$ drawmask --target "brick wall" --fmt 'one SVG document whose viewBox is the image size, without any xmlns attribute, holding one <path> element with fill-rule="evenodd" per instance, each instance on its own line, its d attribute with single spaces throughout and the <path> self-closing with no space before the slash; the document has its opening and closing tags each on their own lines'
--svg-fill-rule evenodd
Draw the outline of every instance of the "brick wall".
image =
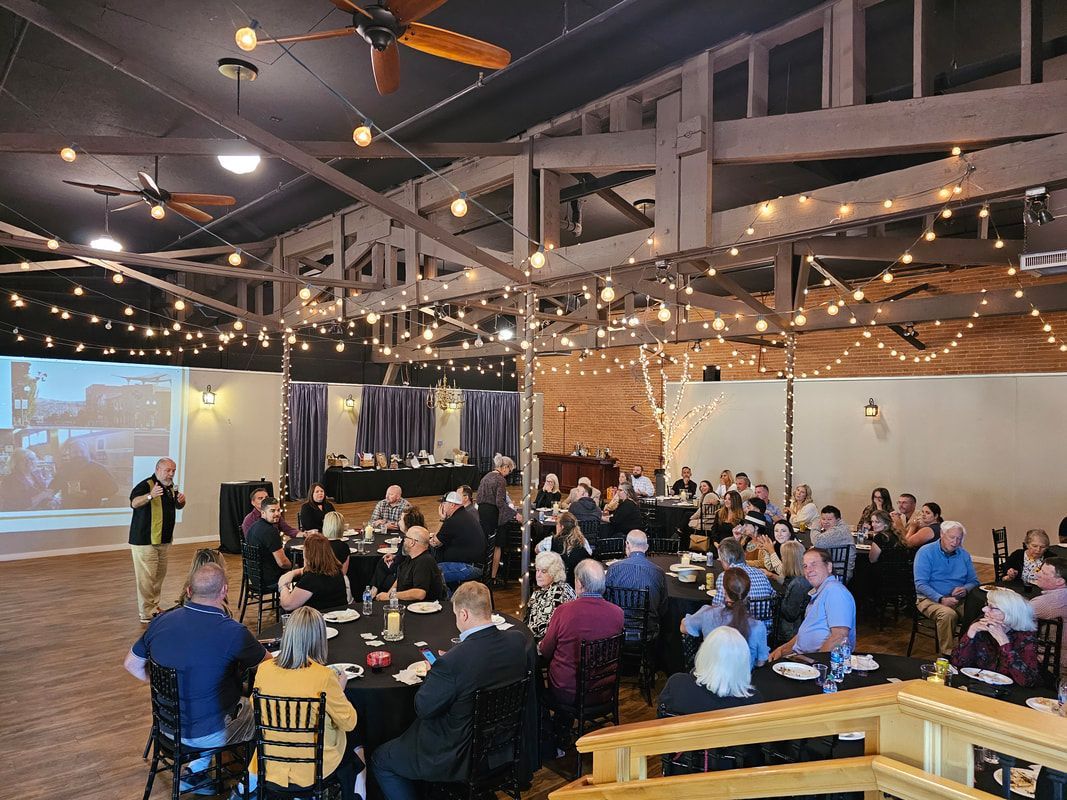
<svg viewBox="0 0 1067 800">
<path fill-rule="evenodd" d="M 796 375 L 808 377 L 833 377 L 975 374 L 1067 371 L 1067 353 L 1058 349 L 1067 339 L 1067 311 L 1040 316 L 974 318 L 916 325 L 917 335 L 928 347 L 921 352 L 882 325 L 870 329 L 870 338 L 864 337 L 861 324 L 849 330 L 805 333 L 798 335 Z M 637 346 L 608 348 L 579 361 L 577 355 L 541 358 L 535 371 L 536 391 L 544 393 L 544 446 L 547 451 L 570 450 L 577 440 L 591 447 L 609 446 L 625 467 L 642 462 L 647 472 L 660 465 L 660 437 L 651 415 L 637 357 Z M 1061 280 L 1057 278 L 1008 277 L 1003 268 L 975 268 L 963 270 L 921 270 L 898 277 L 891 284 L 867 287 L 868 299 L 875 301 L 922 282 L 930 284 L 929 294 L 959 293 Z M 784 349 L 719 342 L 710 335 L 699 354 L 690 351 L 692 380 L 700 381 L 704 364 L 719 364 L 723 380 L 775 378 L 784 365 Z M 835 291 L 813 286 L 804 302 L 808 316 L 826 314 L 825 304 L 839 296 Z M 560 401 L 566 404 L 566 442 L 563 438 L 563 415 L 555 411 Z M 668 345 L 666 352 L 680 359 L 684 345 Z M 681 371 L 680 365 L 667 365 L 669 378 L 676 381 Z M 660 398 L 658 370 L 649 370 Z M 839 314 L 846 321 L 850 315 L 847 305 Z M 1043 323 L 1052 324 L 1052 334 L 1043 331 Z M 691 319 L 708 318 L 693 310 Z M 1051 334 L 1057 342 L 1046 341 Z"/>
</svg>

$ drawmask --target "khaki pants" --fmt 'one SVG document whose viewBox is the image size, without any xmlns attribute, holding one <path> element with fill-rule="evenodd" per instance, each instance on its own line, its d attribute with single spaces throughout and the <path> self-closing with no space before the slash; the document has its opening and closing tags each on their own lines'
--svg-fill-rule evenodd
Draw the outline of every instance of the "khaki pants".
<svg viewBox="0 0 1067 800">
<path fill-rule="evenodd" d="M 960 598 L 960 602 L 955 609 L 932 601 L 924 597 L 920 597 L 917 601 L 917 608 L 922 615 L 934 621 L 937 631 L 941 655 L 950 655 L 956 643 L 955 638 L 955 630 L 963 611 L 964 598 Z"/>
<path fill-rule="evenodd" d="M 158 545 L 131 545 L 131 550 L 134 568 L 140 617 L 142 621 L 149 620 L 159 607 L 161 588 L 167 572 L 169 544 Z"/>
</svg>

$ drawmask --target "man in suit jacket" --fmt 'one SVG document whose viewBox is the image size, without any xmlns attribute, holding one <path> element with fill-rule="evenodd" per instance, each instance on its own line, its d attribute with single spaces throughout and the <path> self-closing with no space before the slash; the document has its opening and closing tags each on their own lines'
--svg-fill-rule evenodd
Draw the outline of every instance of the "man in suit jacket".
<svg viewBox="0 0 1067 800">
<path fill-rule="evenodd" d="M 469 765 L 475 691 L 520 681 L 527 672 L 526 638 L 516 629 L 500 631 L 491 622 L 491 599 L 488 589 L 482 583 L 470 582 L 461 585 L 453 596 L 452 603 L 461 642 L 436 661 L 416 694 L 415 705 L 417 718 L 403 734 L 378 748 L 372 758 L 374 773 L 385 797 L 391 800 L 415 800 L 420 797 L 419 781 L 441 783 L 465 781 Z"/>
</svg>

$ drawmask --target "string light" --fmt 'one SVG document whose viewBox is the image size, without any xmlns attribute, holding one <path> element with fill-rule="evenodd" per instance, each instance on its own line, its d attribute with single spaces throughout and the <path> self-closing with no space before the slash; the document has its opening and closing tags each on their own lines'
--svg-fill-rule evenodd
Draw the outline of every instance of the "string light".
<svg viewBox="0 0 1067 800">
<path fill-rule="evenodd" d="M 538 249 L 529 258 L 530 263 L 535 269 L 539 269 L 543 268 L 546 262 L 546 256 L 542 250 Z"/>
<path fill-rule="evenodd" d="M 233 251 L 235 252 L 230 253 L 227 260 L 229 264 L 235 267 L 242 265 L 242 252 L 240 248 Z"/>
<path fill-rule="evenodd" d="M 365 121 L 353 130 L 352 138 L 356 145 L 360 147 L 368 147 L 372 142 L 373 136 L 369 121 Z"/>
<path fill-rule="evenodd" d="M 239 28 L 235 33 L 235 41 L 237 46 L 243 51 L 250 52 L 254 50 L 258 43 L 258 37 L 255 30 L 256 22 L 253 20 L 250 26 Z"/>
<path fill-rule="evenodd" d="M 114 272 L 112 275 L 112 280 L 114 284 L 119 284 L 123 283 L 125 279 L 121 272 Z"/>
<path fill-rule="evenodd" d="M 465 216 L 468 212 L 468 206 L 465 194 L 459 194 L 461 195 L 453 200 L 450 206 L 450 211 L 454 217 L 461 218 Z"/>
</svg>

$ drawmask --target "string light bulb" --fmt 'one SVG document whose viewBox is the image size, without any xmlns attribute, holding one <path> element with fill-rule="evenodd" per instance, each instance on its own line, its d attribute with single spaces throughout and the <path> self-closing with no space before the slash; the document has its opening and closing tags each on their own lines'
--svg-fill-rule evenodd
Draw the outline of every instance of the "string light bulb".
<svg viewBox="0 0 1067 800">
<path fill-rule="evenodd" d="M 450 206 L 450 211 L 454 217 L 461 218 L 465 216 L 468 212 L 468 205 L 465 194 L 462 194 L 453 200 Z"/>
<path fill-rule="evenodd" d="M 994 245 L 996 249 L 1003 249 L 1005 245 L 1004 241 L 999 238 L 995 241 Z M 1009 274 L 1014 274 L 1013 272 Z"/>
<path fill-rule="evenodd" d="M 55 250 L 59 248 L 59 241 L 53 238 L 51 238 L 46 242 L 48 249 Z"/>
<path fill-rule="evenodd" d="M 983 205 L 978 212 L 978 216 L 981 218 L 986 218 L 990 215 L 989 205 Z"/>
<path fill-rule="evenodd" d="M 244 328 L 244 324 L 242 320 L 238 319 L 234 321 L 233 326 L 234 330 L 239 331 Z"/>
<path fill-rule="evenodd" d="M 379 319 L 379 315 L 375 312 L 372 311 L 367 314 L 366 319 L 367 322 L 372 325 L 376 323 Z"/>
<path fill-rule="evenodd" d="M 361 125 L 357 126 L 353 131 L 352 138 L 356 145 L 360 147 L 368 147 L 372 142 L 373 138 L 373 134 L 368 121 L 364 121 Z"/>
<path fill-rule="evenodd" d="M 165 217 L 166 213 L 164 206 L 160 204 L 156 204 L 151 207 L 150 211 L 150 215 L 153 219 L 157 220 L 161 220 Z"/>
<path fill-rule="evenodd" d="M 936 239 L 936 235 L 935 231 L 931 229 L 927 231 L 924 235 L 924 239 L 927 241 L 933 241 Z"/>
<path fill-rule="evenodd" d="M 953 214 L 952 208 L 944 208 L 941 213 L 942 218 L 951 218 Z"/>
<path fill-rule="evenodd" d="M 952 147 L 950 152 L 952 156 L 960 156 L 962 153 L 962 148 L 958 145 Z"/>
<path fill-rule="evenodd" d="M 890 271 L 886 271 L 882 276 L 882 281 L 887 284 L 891 283 L 894 279 L 893 275 Z"/>
<path fill-rule="evenodd" d="M 906 265 L 911 264 L 913 260 L 913 256 L 907 250 L 900 258 L 901 263 Z"/>
<path fill-rule="evenodd" d="M 657 312 L 657 318 L 660 322 L 664 323 L 668 322 L 671 318 L 671 311 L 665 304 L 661 304 Z"/>
<path fill-rule="evenodd" d="M 61 149 L 59 154 L 62 160 L 68 163 L 74 162 L 77 158 L 77 154 L 74 148 L 68 146 Z"/>
<path fill-rule="evenodd" d="M 174 303 L 174 309 L 178 311 L 183 311 L 186 307 L 185 301 L 181 299 L 177 299 Z"/>
<path fill-rule="evenodd" d="M 309 287 L 305 286 L 299 290 L 298 295 L 301 300 L 310 300 L 312 293 Z"/>
<path fill-rule="evenodd" d="M 422 336 L 428 341 L 433 340 L 434 336 L 432 328 L 428 327 L 424 329 Z"/>
<path fill-rule="evenodd" d="M 803 312 L 797 312 L 794 316 L 793 320 L 796 326 L 802 326 L 806 323 L 807 319 Z"/>
<path fill-rule="evenodd" d="M 335 350 L 339 353 L 343 352 L 345 348 L 345 344 L 343 341 L 339 341 L 335 346 Z"/>
<path fill-rule="evenodd" d="M 891 199 L 887 199 L 883 201 L 883 207 L 887 209 L 889 209 L 893 207 L 893 200 Z"/>
<path fill-rule="evenodd" d="M 839 215 L 843 216 L 847 215 L 850 211 L 850 206 L 846 203 L 842 203 L 839 207 L 838 212 L 839 210 Z"/>
<path fill-rule="evenodd" d="M 83 288 L 79 286 L 75 286 L 73 290 L 73 293 L 77 296 L 81 296 L 85 293 L 84 292 Z"/>
<path fill-rule="evenodd" d="M 717 331 L 721 331 L 725 329 L 726 325 L 719 312 L 716 312 L 711 325 L 712 328 Z"/>
<path fill-rule="evenodd" d="M 545 254 L 542 250 L 538 249 L 531 255 L 529 260 L 531 265 L 536 269 L 540 269 L 544 267 L 546 260 Z"/>
<path fill-rule="evenodd" d="M 730 256 L 734 256 L 734 257 L 738 256 L 740 252 L 738 248 L 736 246 L 732 246 L 728 251 Z"/>
<path fill-rule="evenodd" d="M 768 328 L 768 323 L 761 314 L 757 319 L 755 323 L 755 329 L 759 332 L 765 332 Z"/>
<path fill-rule="evenodd" d="M 827 308 L 827 313 L 831 316 L 835 316 L 839 313 L 840 307 L 835 303 L 831 303 Z"/>
<path fill-rule="evenodd" d="M 238 247 L 234 252 L 230 253 L 227 260 L 230 265 L 236 267 L 242 265 L 242 252 Z"/>
<path fill-rule="evenodd" d="M 239 28 L 235 33 L 235 44 L 242 50 L 246 52 L 250 52 L 254 50 L 258 43 L 258 37 L 255 30 L 255 22 L 253 21 L 252 25 Z"/>
<path fill-rule="evenodd" d="M 853 298 L 858 302 L 863 300 L 865 295 L 862 289 L 856 289 L 853 293 Z"/>
<path fill-rule="evenodd" d="M 607 285 L 602 288 L 600 293 L 600 297 L 603 302 L 609 303 L 613 301 L 616 295 L 613 286 Z"/>
</svg>

